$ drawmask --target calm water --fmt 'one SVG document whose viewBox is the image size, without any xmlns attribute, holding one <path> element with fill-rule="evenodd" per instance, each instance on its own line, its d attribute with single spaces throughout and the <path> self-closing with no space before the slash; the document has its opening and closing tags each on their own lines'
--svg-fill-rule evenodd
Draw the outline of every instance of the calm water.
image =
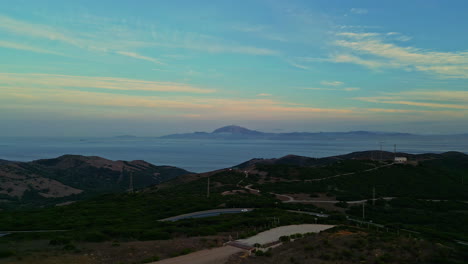
<svg viewBox="0 0 468 264">
<path fill-rule="evenodd" d="M 253 158 L 278 158 L 289 154 L 293 154 L 314 157 L 323 157 L 349 153 L 355 151 L 374 150 L 379 149 L 379 141 L 384 141 L 383 150 L 393 151 L 393 144 L 397 144 L 398 151 L 410 153 L 424 153 L 429 152 L 438 153 L 448 151 L 458 151 L 468 153 L 468 137 L 447 137 L 420 137 L 381 139 L 351 139 L 309 140 L 305 141 L 299 140 L 288 141 L 268 140 L 182 140 L 147 138 L 120 139 L 116 138 L 88 138 L 84 139 L 76 138 L 0 138 L 0 159 L 22 161 L 29 161 L 38 159 L 51 158 L 66 154 L 74 154 L 94 156 L 99 156 L 114 160 L 144 160 L 157 165 L 172 165 L 196 172 L 204 172 L 233 166 Z"/>
</svg>

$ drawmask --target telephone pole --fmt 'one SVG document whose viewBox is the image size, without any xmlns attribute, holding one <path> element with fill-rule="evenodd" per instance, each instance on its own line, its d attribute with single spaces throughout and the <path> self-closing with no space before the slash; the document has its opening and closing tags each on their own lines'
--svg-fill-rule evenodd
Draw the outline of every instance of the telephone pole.
<svg viewBox="0 0 468 264">
<path fill-rule="evenodd" d="M 207 198 L 209 198 L 210 194 L 210 178 L 208 175 L 207 188 Z"/>
<path fill-rule="evenodd" d="M 385 142 L 380 142 L 380 161 L 384 160 L 382 158 L 382 144 Z"/>
<path fill-rule="evenodd" d="M 373 204 L 374 207 L 375 205 L 375 199 L 376 201 L 375 196 L 375 185 L 373 188 L 373 200 L 372 198 L 373 202 L 372 204 Z"/>
<path fill-rule="evenodd" d="M 363 202 L 362 207 L 362 217 L 364 221 L 365 218 L 365 202 Z"/>
<path fill-rule="evenodd" d="M 129 192 L 132 193 L 134 192 L 133 181 L 133 172 L 130 172 L 130 177 L 129 188 Z"/>
</svg>

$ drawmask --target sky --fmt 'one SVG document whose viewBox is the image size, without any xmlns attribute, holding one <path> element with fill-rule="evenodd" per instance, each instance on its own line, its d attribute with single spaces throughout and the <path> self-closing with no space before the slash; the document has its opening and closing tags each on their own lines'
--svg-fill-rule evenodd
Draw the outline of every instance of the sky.
<svg viewBox="0 0 468 264">
<path fill-rule="evenodd" d="M 206 131 L 233 124 L 267 132 L 307 131 L 311 132 L 365 130 L 437 134 L 468 133 L 468 2 L 463 0 L 362 1 L 312 0 L 167 1 L 87 0 L 63 1 L 14 0 L 2 5 L 0 16 L 0 136 L 113 136 L 127 134 L 142 136 L 157 136 L 172 133 Z"/>
</svg>

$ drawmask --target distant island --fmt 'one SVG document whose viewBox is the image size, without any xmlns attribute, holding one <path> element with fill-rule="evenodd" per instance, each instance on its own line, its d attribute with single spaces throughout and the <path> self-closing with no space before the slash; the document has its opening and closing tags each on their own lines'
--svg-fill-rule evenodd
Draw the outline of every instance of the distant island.
<svg viewBox="0 0 468 264">
<path fill-rule="evenodd" d="M 165 135 L 159 138 L 174 139 L 257 139 L 280 140 L 291 140 L 314 139 L 345 138 L 368 137 L 375 137 L 390 136 L 394 137 L 411 136 L 414 134 L 393 132 L 382 132 L 360 131 L 338 132 L 299 132 L 277 133 L 271 133 L 252 130 L 236 125 L 231 125 L 219 128 L 211 132 L 202 132 L 186 133 Z"/>
</svg>

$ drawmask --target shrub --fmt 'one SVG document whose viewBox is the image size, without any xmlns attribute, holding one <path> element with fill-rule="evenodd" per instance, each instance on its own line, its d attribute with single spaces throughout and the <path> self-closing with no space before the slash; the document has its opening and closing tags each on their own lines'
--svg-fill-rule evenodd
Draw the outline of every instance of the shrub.
<svg viewBox="0 0 468 264">
<path fill-rule="evenodd" d="M 154 256 L 147 258 L 141 261 L 141 263 L 146 263 L 155 262 L 160 260 L 159 256 Z"/>
<path fill-rule="evenodd" d="M 9 250 L 0 250 L 0 258 L 5 258 L 15 255 L 15 253 L 13 251 Z"/>
<path fill-rule="evenodd" d="M 145 231 L 139 236 L 139 240 L 145 241 L 146 240 L 166 240 L 171 239 L 171 235 L 167 232 L 163 232 L 158 230 L 147 230 L 149 231 Z"/>
<path fill-rule="evenodd" d="M 88 242 L 102 242 L 107 240 L 108 238 L 107 236 L 102 233 L 98 231 L 93 231 L 84 234 L 84 240 Z"/>
</svg>

